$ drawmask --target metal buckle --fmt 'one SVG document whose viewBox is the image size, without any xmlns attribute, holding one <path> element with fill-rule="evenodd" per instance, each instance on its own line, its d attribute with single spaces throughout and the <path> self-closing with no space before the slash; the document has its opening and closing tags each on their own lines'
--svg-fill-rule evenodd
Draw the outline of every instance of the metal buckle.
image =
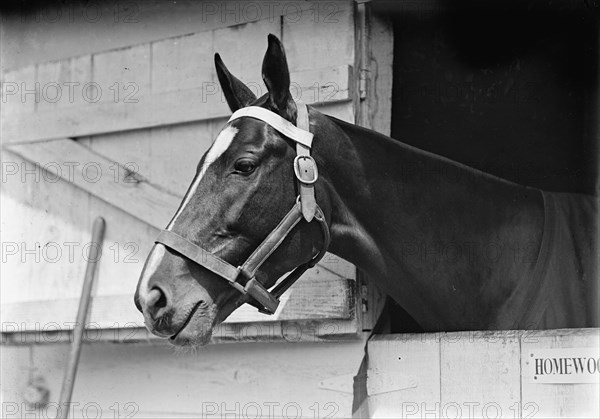
<svg viewBox="0 0 600 419">
<path fill-rule="evenodd" d="M 317 181 L 318 177 L 318 172 L 316 163 L 313 157 L 309 155 L 297 155 L 294 160 L 294 172 L 297 178 L 300 182 L 308 185 L 313 184 Z M 309 175 L 310 176 L 312 171 L 312 179 L 305 179 L 303 176 Z"/>
</svg>

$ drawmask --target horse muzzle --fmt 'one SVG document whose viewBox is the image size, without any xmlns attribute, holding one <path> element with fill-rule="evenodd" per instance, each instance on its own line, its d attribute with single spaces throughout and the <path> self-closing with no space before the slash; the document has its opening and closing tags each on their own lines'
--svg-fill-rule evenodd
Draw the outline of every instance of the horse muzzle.
<svg viewBox="0 0 600 419">
<path fill-rule="evenodd" d="M 210 340 L 215 319 L 216 308 L 213 304 L 202 299 L 186 298 L 187 301 L 178 301 L 177 307 L 173 306 L 160 290 L 153 288 L 141 304 L 145 324 L 148 330 L 155 335 L 162 338 L 168 338 L 170 343 L 179 346 L 199 346 L 207 344 Z"/>
<path fill-rule="evenodd" d="M 144 324 L 151 333 L 162 338 L 168 338 L 170 342 L 176 345 L 202 345 L 208 343 L 211 337 L 217 311 L 217 306 L 208 292 L 193 279 L 190 272 L 180 267 L 176 270 L 173 261 L 167 259 L 164 264 L 148 272 L 142 272 L 142 279 L 134 296 L 135 305 L 144 316 Z"/>
</svg>

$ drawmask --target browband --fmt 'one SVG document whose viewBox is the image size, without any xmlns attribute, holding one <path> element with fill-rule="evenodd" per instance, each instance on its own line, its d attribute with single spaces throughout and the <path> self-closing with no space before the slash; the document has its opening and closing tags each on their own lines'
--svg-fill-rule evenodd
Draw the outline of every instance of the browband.
<svg viewBox="0 0 600 419">
<path fill-rule="evenodd" d="M 248 106 L 250 107 L 241 108 L 234 112 L 227 122 L 246 116 L 255 118 L 265 122 L 289 138 L 309 148 L 312 146 L 313 134 L 306 129 L 300 129 L 287 120 L 275 113 L 264 108 L 256 106 Z M 298 103 L 298 110 L 303 106 L 306 110 L 306 105 Z"/>
</svg>

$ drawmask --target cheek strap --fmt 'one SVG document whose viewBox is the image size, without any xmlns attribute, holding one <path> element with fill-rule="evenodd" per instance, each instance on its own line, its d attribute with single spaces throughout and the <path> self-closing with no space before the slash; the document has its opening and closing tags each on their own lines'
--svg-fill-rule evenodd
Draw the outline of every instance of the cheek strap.
<svg viewBox="0 0 600 419">
<path fill-rule="evenodd" d="M 302 209 L 302 214 L 305 220 L 311 222 L 315 214 L 317 205 L 315 195 L 314 184 L 318 178 L 318 172 L 316 163 L 314 159 L 311 155 L 312 144 L 314 136 L 310 131 L 310 126 L 307 106 L 303 103 L 297 101 L 297 127 L 276 113 L 260 107 L 252 106 L 242 108 L 233 113 L 228 122 L 244 117 L 251 117 L 267 123 L 276 130 L 296 143 L 296 157 L 294 161 L 294 172 L 298 183 L 298 187 Z"/>
</svg>

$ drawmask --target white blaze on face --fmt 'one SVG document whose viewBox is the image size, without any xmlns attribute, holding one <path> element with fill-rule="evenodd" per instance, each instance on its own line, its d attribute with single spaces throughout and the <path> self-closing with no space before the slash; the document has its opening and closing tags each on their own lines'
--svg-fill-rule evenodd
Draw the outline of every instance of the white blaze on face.
<svg viewBox="0 0 600 419">
<path fill-rule="evenodd" d="M 150 279 L 162 261 L 165 254 L 165 246 L 159 243 L 152 249 L 152 250 L 148 257 L 148 258 L 143 274 L 140 285 L 140 293 L 139 291 L 140 298 L 144 298 L 150 290 L 148 288 L 148 283 Z"/>
<path fill-rule="evenodd" d="M 195 193 L 200 182 L 211 164 L 217 160 L 229 147 L 233 139 L 238 132 L 238 129 L 231 126 L 227 126 L 219 133 L 208 152 L 204 160 L 202 168 L 190 187 L 187 192 L 183 202 L 180 206 L 179 209 L 166 229 L 169 230 L 188 204 L 191 198 Z"/>
<path fill-rule="evenodd" d="M 227 125 L 219 134 L 213 143 L 206 156 L 202 167 L 199 174 L 194 180 L 187 193 L 184 200 L 179 209 L 166 229 L 169 230 L 188 204 L 191 198 L 195 193 L 200 182 L 211 164 L 217 160 L 229 147 L 235 136 L 238 132 L 238 129 Z M 140 295 L 142 299 L 149 292 L 148 285 L 149 280 L 159 267 L 166 252 L 164 245 L 158 243 L 153 249 L 148 257 L 147 263 L 143 273 L 140 286 Z"/>
</svg>

